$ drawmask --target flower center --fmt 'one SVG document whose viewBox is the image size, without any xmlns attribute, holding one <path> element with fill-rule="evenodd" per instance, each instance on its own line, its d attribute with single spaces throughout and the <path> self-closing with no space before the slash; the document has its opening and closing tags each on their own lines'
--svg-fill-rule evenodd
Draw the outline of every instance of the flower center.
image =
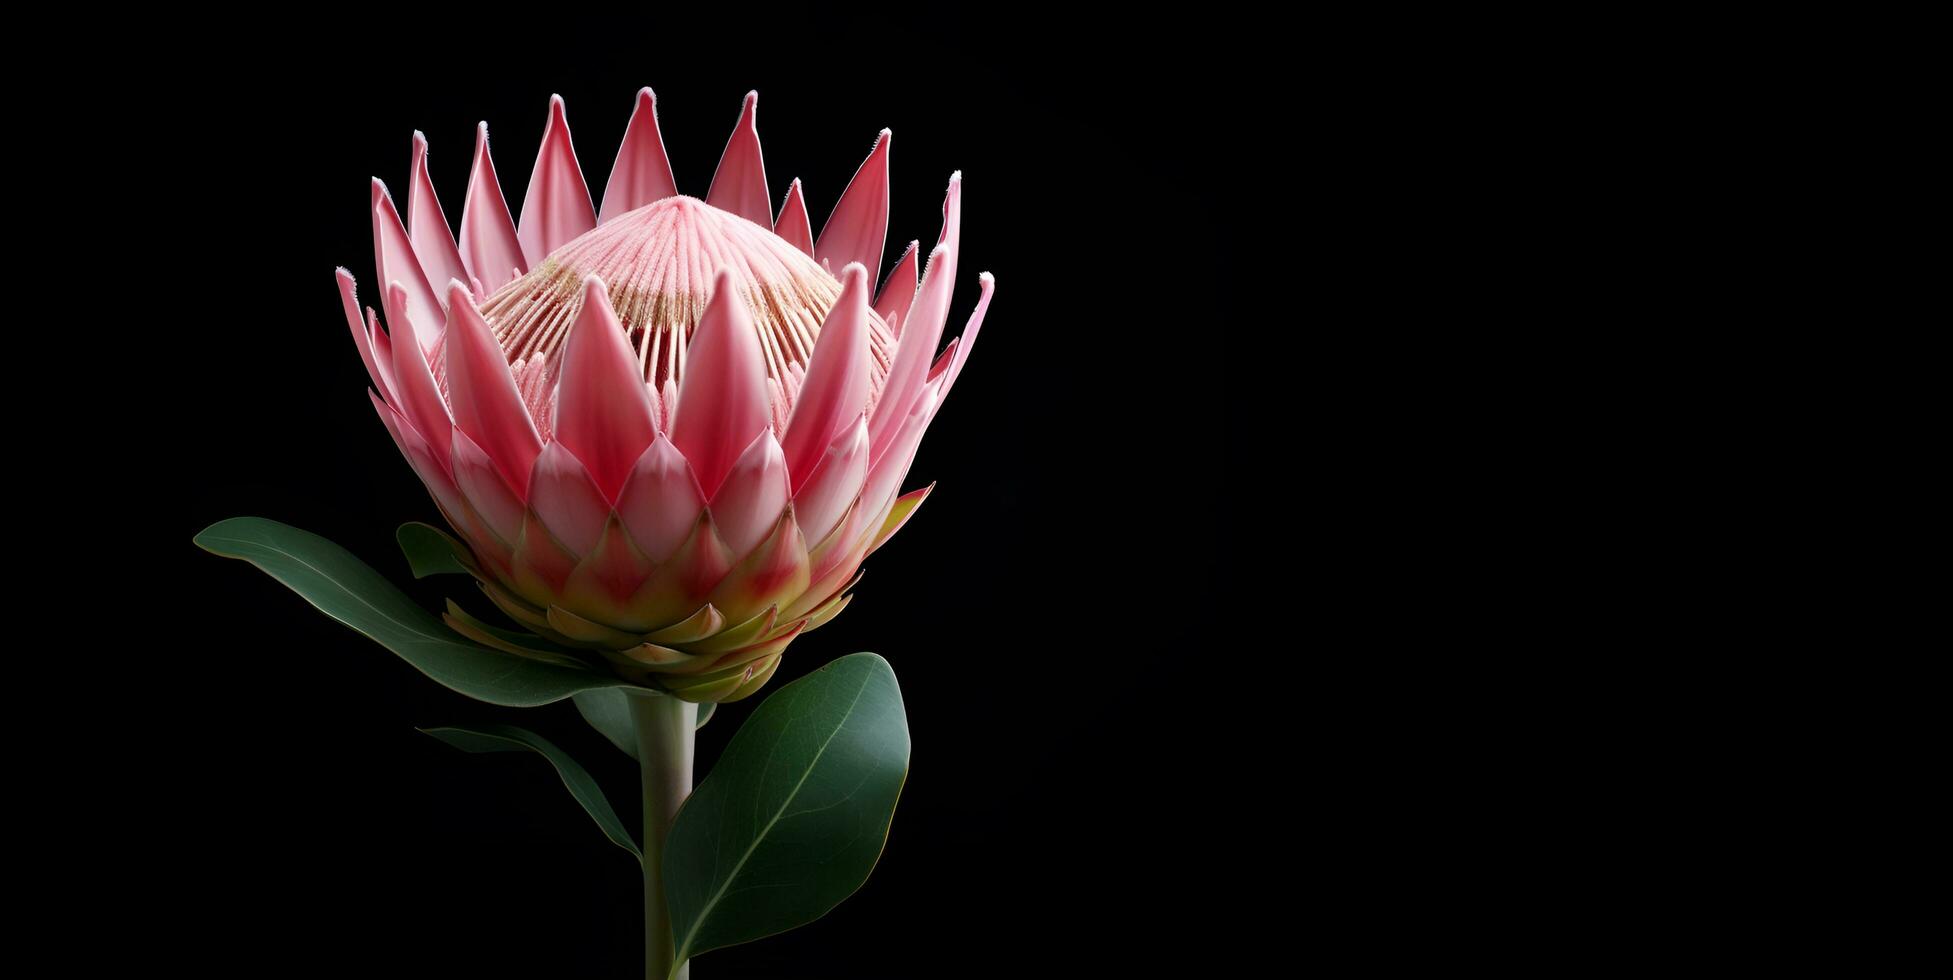
<svg viewBox="0 0 1953 980">
<path fill-rule="evenodd" d="M 682 380 L 688 343 L 705 309 L 716 273 L 726 269 L 745 300 L 759 335 L 767 375 L 776 385 L 777 397 L 790 404 L 813 350 L 821 325 L 841 293 L 838 280 L 807 255 L 765 227 L 687 196 L 672 196 L 614 218 L 558 248 L 536 268 L 502 287 L 478 305 L 512 365 L 541 365 L 546 375 L 555 375 L 556 357 L 582 305 L 582 280 L 589 275 L 600 275 L 608 286 L 610 301 L 636 352 L 645 380 L 659 391 Z M 871 323 L 872 371 L 876 387 L 888 369 L 893 338 L 878 316 Z"/>
</svg>

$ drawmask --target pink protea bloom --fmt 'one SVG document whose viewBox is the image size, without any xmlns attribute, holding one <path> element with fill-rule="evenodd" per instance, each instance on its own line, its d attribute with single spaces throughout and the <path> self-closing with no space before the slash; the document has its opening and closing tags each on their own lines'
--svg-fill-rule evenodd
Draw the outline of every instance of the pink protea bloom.
<svg viewBox="0 0 1953 980">
<path fill-rule="evenodd" d="M 816 239 L 797 179 L 774 218 L 755 123 L 757 93 L 750 93 L 704 200 L 679 195 L 658 129 L 653 93 L 641 90 L 598 211 L 580 172 L 561 98 L 555 98 L 518 222 L 510 219 L 481 124 L 458 239 L 450 231 L 428 176 L 425 139 L 416 132 L 405 221 L 382 182 L 373 180 L 372 221 L 386 317 L 361 312 L 350 273 L 337 271 L 347 322 L 371 378 L 379 417 L 472 555 L 462 558 L 492 601 L 526 629 L 593 662 L 691 701 L 734 701 L 760 688 L 791 641 L 842 611 L 863 560 L 898 531 L 929 491 L 897 495 L 922 436 L 964 366 L 994 289 L 988 273 L 965 331 L 939 355 L 957 264 L 961 176 L 950 177 L 940 235 L 918 282 L 914 241 L 877 294 L 869 290 L 882 258 L 889 207 L 889 131 L 883 131 Z M 560 657 L 475 620 L 450 603 L 447 622 L 461 633 L 515 655 Z"/>
</svg>

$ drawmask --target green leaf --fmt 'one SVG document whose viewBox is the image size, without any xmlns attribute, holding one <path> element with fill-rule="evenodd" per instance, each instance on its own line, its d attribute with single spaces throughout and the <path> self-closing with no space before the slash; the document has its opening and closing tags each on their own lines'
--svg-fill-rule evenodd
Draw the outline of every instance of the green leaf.
<svg viewBox="0 0 1953 980">
<path fill-rule="evenodd" d="M 439 574 L 469 574 L 468 566 L 471 560 L 463 546 L 448 534 L 428 524 L 410 521 L 400 526 L 396 533 L 396 537 L 416 580 Z"/>
<path fill-rule="evenodd" d="M 617 689 L 578 692 L 573 698 L 574 705 L 587 722 L 614 745 L 635 760 L 639 758 L 634 723 L 630 715 L 629 694 Z"/>
<path fill-rule="evenodd" d="M 614 688 L 581 692 L 575 695 L 573 700 L 579 713 L 611 743 L 634 759 L 638 759 L 637 740 L 628 700 L 632 695 L 621 689 Z M 703 727 L 716 708 L 716 703 L 700 703 L 695 730 Z"/>
<path fill-rule="evenodd" d="M 699 953 L 780 933 L 818 919 L 862 885 L 879 857 L 908 768 L 910 740 L 899 688 L 889 664 L 873 653 L 858 653 L 839 659 L 775 692 L 745 721 L 710 774 L 680 809 L 664 850 L 665 886 L 676 948 L 674 966 Z"/>
<path fill-rule="evenodd" d="M 196 536 L 195 543 L 214 554 L 249 561 L 333 618 L 372 638 L 437 682 L 464 695 L 497 705 L 523 707 L 552 703 L 589 689 L 626 688 L 650 691 L 616 677 L 584 669 L 552 665 L 481 647 L 461 637 L 345 549 L 317 535 L 263 518 L 243 517 L 220 521 Z"/>
<path fill-rule="evenodd" d="M 610 840 L 642 861 L 642 855 L 638 846 L 617 816 L 596 781 L 570 756 L 534 732 L 513 726 L 492 725 L 477 729 L 446 727 L 419 730 L 462 750 L 473 753 L 509 752 L 531 750 L 543 756 L 556 768 L 566 787 Z"/>
</svg>

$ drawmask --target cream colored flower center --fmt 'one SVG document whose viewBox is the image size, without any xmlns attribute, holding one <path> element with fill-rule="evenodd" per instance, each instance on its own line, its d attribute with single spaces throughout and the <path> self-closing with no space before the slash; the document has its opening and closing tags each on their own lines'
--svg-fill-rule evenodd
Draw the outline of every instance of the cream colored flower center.
<svg viewBox="0 0 1953 980">
<path fill-rule="evenodd" d="M 673 196 L 626 213 L 561 246 L 533 270 L 491 294 L 478 305 L 512 364 L 538 365 L 553 375 L 556 356 L 581 308 L 583 277 L 598 274 L 608 286 L 611 303 L 631 342 L 647 381 L 658 390 L 683 378 L 687 344 L 703 313 L 717 272 L 727 269 L 750 310 L 760 339 L 767 374 L 790 402 L 811 355 L 821 326 L 840 294 L 840 282 L 811 258 L 763 226 L 686 196 Z M 871 327 L 871 350 L 877 387 L 888 369 L 893 340 L 878 316 Z"/>
</svg>

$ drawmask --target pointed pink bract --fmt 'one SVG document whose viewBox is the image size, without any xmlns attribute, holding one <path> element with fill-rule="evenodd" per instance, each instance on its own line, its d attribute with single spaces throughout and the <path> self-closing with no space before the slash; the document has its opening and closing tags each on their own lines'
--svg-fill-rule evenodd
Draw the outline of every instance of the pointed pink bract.
<svg viewBox="0 0 1953 980">
<path fill-rule="evenodd" d="M 369 335 L 360 315 L 354 278 L 345 268 L 338 268 L 335 277 L 342 299 L 343 310 L 357 349 L 374 387 L 383 396 L 389 396 L 390 387 L 380 371 Z"/>
<path fill-rule="evenodd" d="M 406 292 L 406 308 L 416 327 L 415 333 L 423 353 L 431 352 L 437 343 L 445 316 L 441 304 L 419 262 L 404 226 L 384 183 L 374 177 L 372 184 L 373 225 L 376 265 L 382 285 L 400 284 Z"/>
<path fill-rule="evenodd" d="M 518 227 L 518 236 L 525 254 L 531 257 L 531 264 L 538 262 L 558 247 L 595 227 L 596 221 L 589 191 L 575 154 L 562 97 L 552 94 L 548 122 L 528 187 Z"/>
<path fill-rule="evenodd" d="M 706 203 L 770 228 L 772 217 L 761 148 L 756 129 L 757 92 L 749 92 L 745 98 L 739 120 L 722 156 L 706 198 Z"/>
<path fill-rule="evenodd" d="M 811 257 L 815 255 L 809 220 L 800 180 L 796 178 L 791 182 L 788 194 L 774 227 L 775 234 Z"/>
<path fill-rule="evenodd" d="M 691 464 L 702 490 L 709 497 L 715 493 L 736 459 L 769 424 L 769 402 L 762 355 L 746 301 L 732 288 L 729 275 L 722 270 L 716 278 L 713 292 L 693 337 L 671 429 L 671 440 Z"/>
<path fill-rule="evenodd" d="M 880 133 L 869 155 L 852 178 L 823 228 L 815 247 L 815 257 L 831 270 L 838 270 L 850 263 L 859 262 L 867 268 L 871 277 L 879 272 L 886 238 L 889 210 L 889 153 L 892 134 L 885 128 Z"/>
<path fill-rule="evenodd" d="M 562 443 L 551 443 L 537 458 L 530 485 L 529 506 L 561 544 L 579 558 L 595 549 L 611 510 L 610 504 L 604 499 L 581 462 Z"/>
<path fill-rule="evenodd" d="M 744 556 L 772 532 L 789 500 L 787 468 L 780 446 L 769 431 L 762 431 L 740 456 L 711 500 L 710 509 L 722 538 L 734 556 Z"/>
<path fill-rule="evenodd" d="M 391 344 L 396 390 L 402 401 L 402 413 L 426 442 L 443 467 L 447 467 L 452 422 L 419 344 L 405 341 Z M 392 332 L 411 338 L 418 332 L 408 308 L 409 300 L 406 290 L 396 282 L 387 287 L 387 308 Z"/>
<path fill-rule="evenodd" d="M 450 282 L 448 291 L 449 313 L 446 349 L 446 378 L 454 423 L 489 455 L 516 496 L 526 497 L 529 475 L 543 444 L 516 386 L 508 364 L 488 325 L 476 310 L 460 282 Z"/>
<path fill-rule="evenodd" d="M 474 156 L 459 233 L 458 248 L 471 277 L 479 281 L 481 290 L 493 292 L 523 273 L 530 267 L 499 183 L 489 150 L 487 123 L 478 123 Z"/>
<path fill-rule="evenodd" d="M 564 347 L 558 380 L 554 436 L 583 463 L 606 499 L 614 501 L 635 464 L 656 436 L 655 411 L 635 355 L 612 309 L 604 281 L 595 276 L 585 278 L 583 304 Z"/>
<path fill-rule="evenodd" d="M 633 112 L 604 192 L 599 224 L 610 221 L 614 217 L 677 193 L 675 179 L 662 139 L 657 120 L 655 95 L 649 87 L 639 90 Z"/>
<path fill-rule="evenodd" d="M 661 563 L 671 556 L 693 531 L 706 502 L 691 468 L 681 452 L 665 436 L 659 435 L 637 461 L 618 498 L 615 509 L 638 548 L 652 561 Z"/>
<path fill-rule="evenodd" d="M 813 472 L 795 492 L 794 499 L 796 518 L 811 548 L 822 542 L 860 492 L 866 479 L 868 460 L 868 436 L 865 418 L 856 418 L 846 432 L 829 447 Z"/>
<path fill-rule="evenodd" d="M 460 257 L 453 234 L 447 223 L 428 170 L 428 144 L 424 135 L 417 130 L 413 135 L 412 172 L 408 195 L 407 231 L 412 245 L 430 284 L 437 288 L 452 278 L 468 283 L 470 278 Z"/>
<path fill-rule="evenodd" d="M 899 339 L 901 335 L 901 317 L 905 316 L 913 300 L 917 286 L 919 241 L 911 241 L 881 287 L 874 304 L 875 312 L 889 325 L 895 337 Z"/>
<path fill-rule="evenodd" d="M 823 325 L 793 409 L 783 446 L 793 486 L 796 490 L 818 464 L 832 442 L 866 408 L 870 392 L 871 375 L 868 357 L 871 312 L 868 306 L 868 274 L 860 263 L 849 263 L 842 273 L 843 290 Z"/>
</svg>

